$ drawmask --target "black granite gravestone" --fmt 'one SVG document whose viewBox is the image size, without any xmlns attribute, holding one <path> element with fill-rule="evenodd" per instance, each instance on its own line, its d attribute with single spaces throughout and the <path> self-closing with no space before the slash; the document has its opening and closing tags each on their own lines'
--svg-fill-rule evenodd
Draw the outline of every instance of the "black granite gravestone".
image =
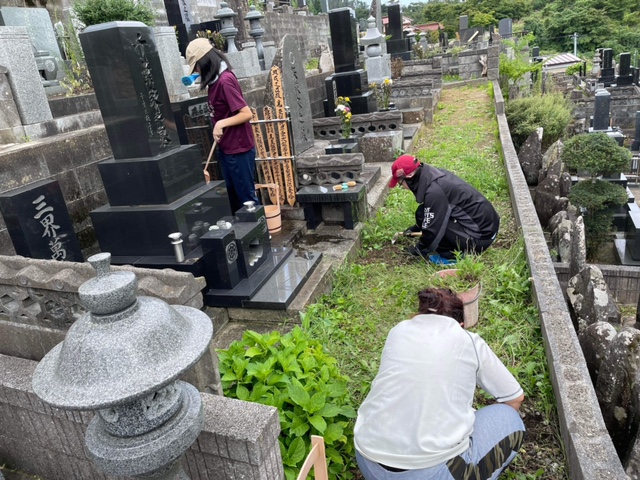
<svg viewBox="0 0 640 480">
<path fill-rule="evenodd" d="M 0 209 L 15 250 L 18 255 L 33 258 L 73 261 L 80 262 L 84 261 L 82 253 L 58 182 L 54 180 L 45 180 L 0 194 Z"/>
<path fill-rule="evenodd" d="M 610 107 L 611 95 L 606 89 L 602 89 L 597 91 L 596 90 L 595 99 L 594 112 L 592 130 L 595 131 L 607 131 L 610 126 Z"/>
<path fill-rule="evenodd" d="M 151 157 L 179 145 L 175 123 L 166 119 L 172 119 L 171 105 L 162 73 L 162 68 L 151 30 L 141 22 L 112 22 L 89 27 L 79 36 L 94 86 L 95 92 L 115 159 Z"/>
<path fill-rule="evenodd" d="M 388 4 L 388 17 L 387 34 L 392 37 L 386 41 L 387 51 L 393 57 L 400 57 L 404 60 L 411 60 L 411 48 L 409 38 L 403 37 L 403 25 L 401 7 L 399 3 L 394 3 L 392 4 Z"/>
<path fill-rule="evenodd" d="M 333 9 L 329 14 L 329 20 L 331 32 L 331 39 L 335 65 L 335 73 L 325 79 L 325 86 L 328 98 L 324 101 L 325 116 L 335 116 L 336 99 L 340 96 L 349 97 L 351 110 L 353 114 L 369 113 L 377 110 L 374 93 L 369 88 L 367 73 L 361 69 L 356 69 L 358 47 L 355 29 L 355 20 L 351 15 L 352 10 L 348 8 Z"/>
<path fill-rule="evenodd" d="M 619 74 L 616 78 L 616 86 L 625 86 L 632 85 L 633 81 L 633 75 L 631 69 L 631 54 L 627 52 L 620 54 L 619 70 Z"/>
<path fill-rule="evenodd" d="M 356 21 L 352 14 L 352 8 L 345 7 L 332 10 L 329 13 L 329 21 L 334 63 L 334 73 L 351 72 L 357 69 L 358 53 L 358 43 L 357 36 Z"/>
<path fill-rule="evenodd" d="M 604 84 L 605 87 L 610 86 L 615 83 L 615 70 L 613 67 L 613 52 L 611 48 L 602 49 L 602 65 L 601 65 L 599 82 Z"/>
<path fill-rule="evenodd" d="M 635 133 L 633 142 L 631 146 L 631 150 L 632 152 L 636 152 L 640 151 L 640 111 L 637 111 L 636 114 Z"/>
</svg>

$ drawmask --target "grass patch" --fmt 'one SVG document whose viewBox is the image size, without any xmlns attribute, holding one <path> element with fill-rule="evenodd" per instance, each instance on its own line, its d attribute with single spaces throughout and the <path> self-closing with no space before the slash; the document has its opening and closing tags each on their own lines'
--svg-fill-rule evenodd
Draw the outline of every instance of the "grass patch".
<svg viewBox="0 0 640 480">
<path fill-rule="evenodd" d="M 527 398 L 522 410 L 529 434 L 519 456 L 506 474 L 507 478 L 528 479 L 539 478 L 568 479 L 560 437 L 554 397 L 547 367 L 537 310 L 532 301 L 528 267 L 524 253 L 524 242 L 515 224 L 503 163 L 498 152 L 497 127 L 486 86 L 443 90 L 441 102 L 431 126 L 423 128 L 416 140 L 415 154 L 423 161 L 450 170 L 477 188 L 493 203 L 501 217 L 501 227 L 495 245 L 477 258 L 485 265 L 479 311 L 479 324 L 474 330 L 486 340 L 523 386 Z M 401 237 L 395 246 L 390 244 L 392 236 L 413 224 L 416 205 L 413 195 L 406 190 L 392 189 L 384 205 L 366 225 L 363 234 L 363 248 L 358 259 L 341 267 L 336 274 L 332 292 L 308 307 L 302 315 L 303 327 L 336 358 L 343 374 L 349 377 L 349 388 L 356 408 L 363 400 L 378 369 L 381 351 L 389 330 L 400 321 L 410 318 L 417 311 L 417 291 L 428 286 L 437 267 L 403 254 L 402 249 L 415 241 Z M 476 398 L 478 405 L 490 403 L 480 391 Z"/>
</svg>

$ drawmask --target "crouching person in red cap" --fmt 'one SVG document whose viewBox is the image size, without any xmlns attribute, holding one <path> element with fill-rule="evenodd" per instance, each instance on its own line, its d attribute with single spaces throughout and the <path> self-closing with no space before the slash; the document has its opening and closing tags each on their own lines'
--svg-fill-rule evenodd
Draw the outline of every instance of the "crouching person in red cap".
<svg viewBox="0 0 640 480">
<path fill-rule="evenodd" d="M 409 248 L 409 253 L 428 257 L 432 262 L 446 264 L 455 262 L 455 251 L 479 253 L 488 248 L 495 240 L 499 227 L 500 219 L 492 204 L 477 190 L 449 171 L 421 163 L 417 158 L 409 155 L 402 155 L 392 164 L 392 178 L 389 184 L 390 189 L 398 185 L 412 191 L 419 205 L 415 214 L 416 224 L 405 231 L 405 234 L 423 232 L 416 246 Z"/>
</svg>

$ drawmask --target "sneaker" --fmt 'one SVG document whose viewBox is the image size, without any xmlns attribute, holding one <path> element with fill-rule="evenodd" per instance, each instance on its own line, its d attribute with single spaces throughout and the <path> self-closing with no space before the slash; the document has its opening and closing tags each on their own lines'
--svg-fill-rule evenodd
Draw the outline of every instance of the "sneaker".
<svg viewBox="0 0 640 480">
<path fill-rule="evenodd" d="M 431 263 L 443 265 L 452 265 L 456 264 L 456 260 L 454 259 L 449 259 L 445 258 L 438 254 L 431 254 L 433 255 L 429 255 L 429 260 Z"/>
</svg>

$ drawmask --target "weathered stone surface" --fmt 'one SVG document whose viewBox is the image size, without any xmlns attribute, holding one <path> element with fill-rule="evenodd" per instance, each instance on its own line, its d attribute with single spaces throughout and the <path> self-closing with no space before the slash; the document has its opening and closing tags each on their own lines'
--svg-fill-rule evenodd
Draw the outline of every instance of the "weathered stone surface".
<svg viewBox="0 0 640 480">
<path fill-rule="evenodd" d="M 586 239 L 583 218 L 580 216 L 574 223 L 574 227 L 572 239 L 571 252 L 569 270 L 569 278 L 573 277 L 579 273 L 586 265 Z"/>
<path fill-rule="evenodd" d="M 403 124 L 413 124 L 422 122 L 424 119 L 424 111 L 420 108 L 413 108 L 407 109 L 402 110 L 403 120 Z"/>
<path fill-rule="evenodd" d="M 569 220 L 565 218 L 552 232 L 552 244 L 556 249 L 561 262 L 569 262 L 571 253 L 571 239 L 573 232 L 573 223 Z"/>
<path fill-rule="evenodd" d="M 592 265 L 588 265 L 576 275 L 569 279 L 567 290 L 569 301 L 573 308 L 578 321 L 578 325 L 579 331 L 589 325 L 599 322 L 620 323 L 620 313 L 614 300 L 610 295 L 603 275 L 601 271 L 597 266 Z"/>
<path fill-rule="evenodd" d="M 21 125 L 20 119 L 8 78 L 8 70 L 0 65 L 0 130 L 9 129 Z"/>
<path fill-rule="evenodd" d="M 538 181 L 539 173 L 542 166 L 542 153 L 541 149 L 543 130 L 541 127 L 530 134 L 518 153 L 518 158 L 526 180 L 528 185 L 536 185 Z"/>
<path fill-rule="evenodd" d="M 605 360 L 605 356 L 613 339 L 617 333 L 614 327 L 609 322 L 596 322 L 583 329 L 579 334 L 579 340 L 592 381 L 595 385 L 597 379 L 601 364 Z"/>
<path fill-rule="evenodd" d="M 392 131 L 388 132 L 379 132 L 366 134 L 359 140 L 360 151 L 364 154 L 365 162 L 369 163 L 374 162 L 392 162 L 395 160 L 397 151 L 402 148 L 402 131 Z"/>
<path fill-rule="evenodd" d="M 568 199 L 560 196 L 560 179 L 556 176 L 550 176 L 536 187 L 534 204 L 537 212 L 540 223 L 543 227 L 548 226 L 549 221 L 554 214 L 565 209 L 568 204 Z"/>
<path fill-rule="evenodd" d="M 631 432 L 637 428 L 638 416 L 638 373 L 640 366 L 640 331 L 636 329 L 625 327 L 613 339 L 604 360 L 601 365 L 596 385 L 596 390 L 605 423 L 619 455 L 624 456 L 633 439 L 630 438 Z"/>
<path fill-rule="evenodd" d="M 563 210 L 558 212 L 551 217 L 548 223 L 548 229 L 552 232 L 557 229 L 560 224 L 564 221 L 569 219 L 567 212 Z"/>
<path fill-rule="evenodd" d="M 562 162 L 560 161 L 560 157 L 563 146 L 562 140 L 558 140 L 547 149 L 543 156 L 539 179 L 538 183 L 542 182 L 548 175 L 553 174 L 559 176 L 562 172 Z"/>
<path fill-rule="evenodd" d="M 560 176 L 560 196 L 563 197 L 568 197 L 568 195 L 570 191 L 572 186 L 572 182 L 571 175 L 567 172 L 563 172 Z"/>
</svg>

